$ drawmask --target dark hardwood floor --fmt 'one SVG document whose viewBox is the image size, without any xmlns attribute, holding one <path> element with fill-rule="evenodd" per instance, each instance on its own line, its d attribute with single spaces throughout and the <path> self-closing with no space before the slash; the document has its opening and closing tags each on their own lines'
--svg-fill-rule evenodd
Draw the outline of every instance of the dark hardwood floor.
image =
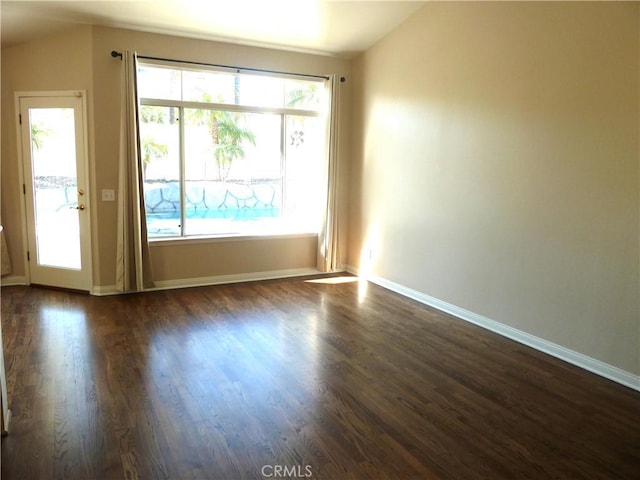
<svg viewBox="0 0 640 480">
<path fill-rule="evenodd" d="M 35 288 L 9 287 L 2 289 L 2 323 L 12 419 L 10 435 L 2 439 L 2 479 L 227 479 L 300 478 L 323 479 L 603 479 L 640 478 L 640 393 L 604 379 L 370 284 L 365 299 L 359 300 L 358 283 L 320 283 L 293 279 L 108 297 L 96 297 Z"/>
</svg>

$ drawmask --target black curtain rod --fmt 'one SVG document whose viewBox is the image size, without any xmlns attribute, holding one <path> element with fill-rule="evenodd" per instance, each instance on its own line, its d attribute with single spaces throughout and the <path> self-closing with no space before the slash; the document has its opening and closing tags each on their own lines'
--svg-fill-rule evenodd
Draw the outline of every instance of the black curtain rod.
<svg viewBox="0 0 640 480">
<path fill-rule="evenodd" d="M 166 58 L 139 55 L 138 58 L 150 60 L 166 61 L 170 62 L 181 63 L 204 66 L 231 69 L 235 69 L 239 73 L 243 71 L 266 73 L 295 76 L 317 78 L 328 80 L 330 77 L 318 75 L 309 75 L 297 73 L 286 72 L 253 68 L 231 66 L 191 61 L 178 60 Z M 110 55 L 115 58 L 118 57 L 122 60 L 123 53 L 113 50 Z M 343 84 L 346 80 L 345 77 L 340 77 L 340 80 Z"/>
</svg>

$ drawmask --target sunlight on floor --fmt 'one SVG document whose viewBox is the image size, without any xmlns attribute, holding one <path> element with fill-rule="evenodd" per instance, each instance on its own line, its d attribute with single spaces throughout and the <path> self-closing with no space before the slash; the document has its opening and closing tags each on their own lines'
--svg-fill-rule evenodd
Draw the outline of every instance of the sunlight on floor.
<svg viewBox="0 0 640 480">
<path fill-rule="evenodd" d="M 328 284 L 333 284 L 358 283 L 358 300 L 360 304 L 365 300 L 367 292 L 368 287 L 368 283 L 366 278 L 362 277 L 352 276 L 339 276 L 335 277 L 331 277 L 308 280 L 304 281 L 307 283 Z"/>
<path fill-rule="evenodd" d="M 341 276 L 337 277 L 333 277 L 323 278 L 318 279 L 306 280 L 305 282 L 309 283 L 330 284 L 354 283 L 359 281 L 359 278 L 354 276 Z"/>
</svg>

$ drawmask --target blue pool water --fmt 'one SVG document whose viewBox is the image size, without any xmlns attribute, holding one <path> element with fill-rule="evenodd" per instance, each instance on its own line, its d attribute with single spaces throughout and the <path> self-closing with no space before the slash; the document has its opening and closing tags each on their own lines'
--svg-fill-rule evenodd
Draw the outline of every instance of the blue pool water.
<svg viewBox="0 0 640 480">
<path fill-rule="evenodd" d="M 278 218 L 280 215 L 280 208 L 276 207 L 247 207 L 243 208 L 231 208 L 209 209 L 189 209 L 185 211 L 187 219 L 221 219 L 241 221 L 249 221 L 262 218 Z M 180 220 L 180 212 L 177 210 L 154 213 L 147 212 L 147 220 L 152 221 L 153 219 L 162 220 Z"/>
<path fill-rule="evenodd" d="M 198 209 L 187 209 L 186 214 L 186 225 L 185 234 L 190 235 L 198 235 L 232 233 L 236 233 L 243 229 L 242 225 L 258 224 L 266 220 L 280 218 L 280 208 L 272 207 L 261 207 L 257 208 L 245 207 L 240 208 Z M 181 236 L 180 214 L 177 210 L 152 213 L 147 213 L 147 227 L 150 237 L 167 236 Z"/>
</svg>

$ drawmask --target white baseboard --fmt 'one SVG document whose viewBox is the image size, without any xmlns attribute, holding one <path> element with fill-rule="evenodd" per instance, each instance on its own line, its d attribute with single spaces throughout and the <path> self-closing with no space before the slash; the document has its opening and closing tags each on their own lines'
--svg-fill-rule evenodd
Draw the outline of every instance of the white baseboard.
<svg viewBox="0 0 640 480">
<path fill-rule="evenodd" d="M 2 286 L 19 286 L 28 285 L 27 280 L 25 276 L 20 276 L 8 275 L 1 278 L 0 282 Z"/>
<path fill-rule="evenodd" d="M 640 392 L 640 376 L 634 374 L 549 341 L 514 328 L 444 301 L 377 276 L 367 276 L 367 280 L 404 296 L 433 307 L 437 309 L 523 344 L 618 383 Z M 358 276 L 358 269 L 352 266 L 348 266 L 347 271 Z"/>
<path fill-rule="evenodd" d="M 122 293 L 117 289 L 116 285 L 108 285 L 104 286 L 94 286 L 89 294 L 96 296 L 100 296 L 117 295 Z"/>
</svg>

